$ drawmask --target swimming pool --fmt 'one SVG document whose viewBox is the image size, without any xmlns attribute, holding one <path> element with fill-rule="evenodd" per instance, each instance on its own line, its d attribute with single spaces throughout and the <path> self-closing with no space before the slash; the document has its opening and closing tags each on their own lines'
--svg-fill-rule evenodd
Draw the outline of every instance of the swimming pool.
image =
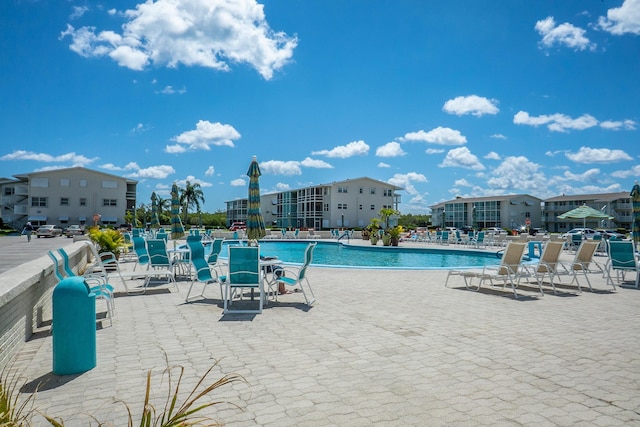
<svg viewBox="0 0 640 427">
<path fill-rule="evenodd" d="M 319 242 L 314 252 L 312 265 L 334 267 L 355 267 L 389 269 L 440 269 L 474 267 L 483 267 L 487 265 L 497 265 L 500 261 L 496 256 L 494 252 L 430 248 L 414 248 L 402 246 L 394 247 L 346 245 L 336 242 Z M 301 264 L 308 241 L 260 241 L 260 253 L 265 256 L 275 256 L 286 263 Z M 240 244 L 237 240 L 224 242 L 221 254 L 222 259 L 228 257 L 228 245 Z"/>
</svg>

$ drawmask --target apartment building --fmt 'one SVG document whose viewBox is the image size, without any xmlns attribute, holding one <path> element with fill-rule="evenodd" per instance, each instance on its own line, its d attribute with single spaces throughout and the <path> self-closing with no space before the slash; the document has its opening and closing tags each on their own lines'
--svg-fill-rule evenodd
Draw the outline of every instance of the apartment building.
<svg viewBox="0 0 640 427">
<path fill-rule="evenodd" d="M 47 224 L 57 225 L 64 228 L 71 224 L 92 225 L 96 223 L 102 225 L 117 225 L 125 222 L 125 213 L 129 210 L 134 211 L 136 204 L 137 181 L 81 167 L 68 168 L 14 175 L 14 178 L 0 178 L 0 216 L 5 223 L 20 230 L 28 220 L 35 226 Z"/>
<path fill-rule="evenodd" d="M 523 227 L 537 228 L 542 226 L 542 199 L 525 194 L 469 198 L 460 197 L 431 206 L 432 212 L 432 225 L 439 228 L 452 227 L 460 228 L 468 226 L 480 229 L 491 227 L 498 227 L 516 229 Z"/>
<path fill-rule="evenodd" d="M 366 227 L 372 218 L 379 218 L 379 211 L 383 208 L 398 209 L 401 197 L 396 192 L 403 188 L 366 177 L 351 179 L 280 192 L 261 195 L 261 209 L 266 225 L 281 228 L 310 228 L 318 229 Z M 227 226 L 234 222 L 246 220 L 248 199 L 244 198 L 226 202 Z"/>
<path fill-rule="evenodd" d="M 614 219 L 586 219 L 586 227 L 610 229 L 623 228 L 627 230 L 631 230 L 633 219 L 632 202 L 631 197 L 629 192 L 618 192 L 614 193 L 591 194 L 575 195 L 562 195 L 544 200 L 543 211 L 543 221 L 547 229 L 552 232 L 565 232 L 576 227 L 583 227 L 585 223 L 583 220 L 562 220 L 557 218 L 559 215 L 585 204 L 610 216 Z"/>
</svg>

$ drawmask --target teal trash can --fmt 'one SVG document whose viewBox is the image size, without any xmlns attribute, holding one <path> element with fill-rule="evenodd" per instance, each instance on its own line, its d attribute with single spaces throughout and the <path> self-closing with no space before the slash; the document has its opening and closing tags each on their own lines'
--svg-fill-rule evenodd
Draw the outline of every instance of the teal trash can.
<svg viewBox="0 0 640 427">
<path fill-rule="evenodd" d="M 96 366 L 96 317 L 95 294 L 91 293 L 89 287 L 82 277 L 76 276 L 64 279 L 54 288 L 52 297 L 53 323 L 53 373 L 57 375 L 68 375 L 82 373 L 92 369 Z"/>
</svg>

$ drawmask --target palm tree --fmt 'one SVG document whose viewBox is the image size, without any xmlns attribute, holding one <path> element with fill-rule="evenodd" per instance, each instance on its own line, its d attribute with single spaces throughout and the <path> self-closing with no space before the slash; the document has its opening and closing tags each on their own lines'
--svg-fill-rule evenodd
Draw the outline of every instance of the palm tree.
<svg viewBox="0 0 640 427">
<path fill-rule="evenodd" d="M 192 184 L 186 180 L 185 189 L 180 189 L 180 201 L 184 206 L 184 224 L 188 224 L 188 211 L 190 207 L 195 208 L 198 213 L 200 210 L 200 202 L 205 203 L 204 196 L 199 183 Z"/>
<path fill-rule="evenodd" d="M 171 200 L 172 199 L 165 199 L 159 196 L 158 195 L 156 200 L 158 216 L 160 218 L 163 214 L 165 211 L 170 210 Z"/>
</svg>

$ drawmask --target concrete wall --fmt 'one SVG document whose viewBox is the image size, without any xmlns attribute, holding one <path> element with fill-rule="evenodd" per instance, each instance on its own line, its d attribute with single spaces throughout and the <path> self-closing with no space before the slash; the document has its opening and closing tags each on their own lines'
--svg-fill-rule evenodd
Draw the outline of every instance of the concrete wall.
<svg viewBox="0 0 640 427">
<path fill-rule="evenodd" d="M 0 368 L 6 365 L 21 349 L 24 343 L 32 337 L 35 330 L 52 323 L 52 292 L 58 281 L 54 273 L 52 260 L 46 255 L 0 274 Z M 65 249 L 69 255 L 71 264 L 76 272 L 79 267 L 82 272 L 86 266 L 88 253 L 84 243 L 75 243 Z"/>
</svg>

